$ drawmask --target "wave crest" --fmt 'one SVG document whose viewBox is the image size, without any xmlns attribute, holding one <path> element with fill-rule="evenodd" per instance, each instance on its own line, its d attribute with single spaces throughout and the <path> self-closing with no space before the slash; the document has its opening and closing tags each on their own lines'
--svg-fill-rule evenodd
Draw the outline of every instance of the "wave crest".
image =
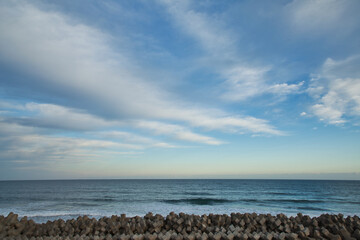
<svg viewBox="0 0 360 240">
<path fill-rule="evenodd" d="M 234 202 L 231 200 L 226 199 L 202 198 L 191 198 L 187 199 L 175 199 L 163 200 L 163 202 L 171 204 L 183 204 L 183 203 L 195 205 L 212 205 L 225 203 Z"/>
</svg>

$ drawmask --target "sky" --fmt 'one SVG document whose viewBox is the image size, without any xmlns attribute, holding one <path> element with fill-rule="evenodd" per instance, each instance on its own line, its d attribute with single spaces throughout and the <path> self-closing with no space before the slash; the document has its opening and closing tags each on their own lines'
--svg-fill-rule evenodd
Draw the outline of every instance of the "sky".
<svg viewBox="0 0 360 240">
<path fill-rule="evenodd" d="M 0 2 L 0 180 L 44 179 L 133 178 L 258 178 L 303 179 L 360 179 L 360 1 L 354 0 L 203 1 L 137 0 L 111 1 L 80 0 L 76 1 L 13 0 Z"/>
</svg>

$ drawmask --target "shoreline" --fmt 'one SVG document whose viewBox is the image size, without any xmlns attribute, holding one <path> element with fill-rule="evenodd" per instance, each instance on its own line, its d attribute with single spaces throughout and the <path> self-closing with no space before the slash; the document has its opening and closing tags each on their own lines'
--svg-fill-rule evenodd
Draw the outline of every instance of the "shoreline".
<svg viewBox="0 0 360 240">
<path fill-rule="evenodd" d="M 172 212 L 166 216 L 149 213 L 144 216 L 127 217 L 124 213 L 119 216 L 105 217 L 98 219 L 81 216 L 75 219 L 67 220 L 58 219 L 44 223 L 37 223 L 24 217 L 19 219 L 17 214 L 11 213 L 7 216 L 0 215 L 0 239 L 109 239 L 132 240 L 205 240 L 239 240 L 253 239 L 257 240 L 286 239 L 344 239 L 349 240 L 360 239 L 360 220 L 358 216 L 350 216 L 325 214 L 315 217 L 299 214 L 289 217 L 283 214 L 272 215 L 268 214 L 244 213 L 233 213 L 229 215 L 223 214 L 194 215 L 181 213 L 177 214 Z"/>
</svg>

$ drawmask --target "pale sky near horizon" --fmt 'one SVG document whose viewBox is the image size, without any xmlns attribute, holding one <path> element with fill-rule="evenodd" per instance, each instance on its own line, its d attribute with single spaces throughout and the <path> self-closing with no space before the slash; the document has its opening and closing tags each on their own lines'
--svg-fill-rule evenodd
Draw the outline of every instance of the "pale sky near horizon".
<svg viewBox="0 0 360 240">
<path fill-rule="evenodd" d="M 131 178 L 221 178 L 360 179 L 360 1 L 354 0 L 205 1 L 135 0 L 115 1 L 71 0 L 57 1 L 33 0 L 0 1 L 0 180 L 24 179 Z"/>
</svg>

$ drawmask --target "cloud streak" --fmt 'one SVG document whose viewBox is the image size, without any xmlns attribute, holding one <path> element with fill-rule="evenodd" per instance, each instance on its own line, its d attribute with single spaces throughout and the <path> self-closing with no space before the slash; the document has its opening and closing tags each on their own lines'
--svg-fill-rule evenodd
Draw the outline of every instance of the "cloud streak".
<svg viewBox="0 0 360 240">
<path fill-rule="evenodd" d="M 61 99 L 65 99 L 68 106 L 105 118 L 123 120 L 156 119 L 162 121 L 174 120 L 193 126 L 218 130 L 223 130 L 228 127 L 250 132 L 260 132 L 269 134 L 282 135 L 281 131 L 277 130 L 266 121 L 251 117 L 232 116 L 231 114 L 217 110 L 213 110 L 206 108 L 194 108 L 191 104 L 184 101 L 179 101 L 164 90 L 156 86 L 149 79 L 145 79 L 138 74 L 132 60 L 120 51 L 114 51 L 111 46 L 112 38 L 102 31 L 82 24 L 58 12 L 41 10 L 33 5 L 19 1 L 14 3 L 2 3 L 0 10 L 0 29 L 1 33 L 0 40 L 1 58 L 11 64 L 16 64 L 24 71 L 32 74 L 34 79 L 30 86 L 37 92 L 49 94 Z M 17 87 L 31 84 L 25 80 L 19 79 L 15 83 Z"/>
<path fill-rule="evenodd" d="M 43 128 L 49 128 L 65 130 L 72 131 L 87 131 L 106 128 L 116 125 L 116 122 L 112 121 L 107 121 L 103 119 L 80 110 L 53 104 L 41 104 L 33 102 L 22 105 L 18 104 L 8 109 L 11 111 L 18 109 L 21 110 L 22 116 L 17 116 L 19 112 L 17 112 L 11 116 L 11 114 L 7 114 L 7 122 L 15 122 L 24 125 Z"/>
<path fill-rule="evenodd" d="M 228 101 L 243 101 L 254 97 L 258 97 L 265 94 L 285 95 L 298 93 L 303 83 L 293 84 L 289 84 L 285 82 L 275 83 L 266 75 L 272 68 L 272 66 L 265 66 L 250 64 L 246 62 L 246 57 L 238 54 L 238 50 L 235 44 L 238 40 L 236 36 L 226 27 L 226 23 L 221 20 L 221 15 L 208 15 L 202 12 L 196 11 L 194 7 L 195 2 L 187 1 L 173 1 L 161 0 L 160 3 L 166 7 L 176 26 L 179 26 L 186 34 L 195 39 L 205 52 L 202 62 L 206 62 L 211 68 L 215 69 L 216 72 L 223 80 L 222 88 L 226 91 L 222 94 L 221 98 Z"/>
<path fill-rule="evenodd" d="M 223 144 L 223 142 L 211 137 L 206 136 L 194 133 L 183 127 L 178 125 L 161 123 L 159 122 L 142 121 L 135 123 L 137 127 L 143 128 L 151 131 L 155 134 L 160 135 L 168 135 L 176 139 L 181 140 L 193 142 L 197 142 L 206 144 L 211 145 L 219 145 Z"/>
<path fill-rule="evenodd" d="M 10 123 L 15 123 L 27 127 L 56 130 L 75 132 L 80 132 L 99 133 L 98 135 L 103 138 L 121 139 L 131 143 L 144 144 L 148 147 L 163 147 L 170 148 L 175 146 L 171 144 L 163 142 L 158 142 L 150 138 L 127 132 L 107 129 L 122 128 L 145 129 L 156 135 L 161 134 L 180 140 L 207 144 L 214 145 L 220 144 L 222 142 L 213 138 L 194 133 L 188 128 L 173 124 L 167 124 L 159 122 L 144 121 L 136 121 L 106 120 L 79 110 L 52 104 L 48 104 L 28 103 L 24 105 L 1 102 L 4 107 L 9 111 L 4 114 L 3 122 Z M 18 112 L 14 112 L 14 110 L 21 110 L 21 117 Z"/>
<path fill-rule="evenodd" d="M 94 160 L 102 154 L 123 155 L 129 154 L 140 153 L 137 151 L 143 149 L 143 146 L 136 144 L 124 143 L 106 140 L 93 139 L 76 137 L 67 137 L 47 134 L 43 135 L 41 134 L 35 129 L 31 127 L 18 125 L 13 123 L 8 123 L 0 121 L 0 141 L 1 145 L 0 150 L 0 158 L 1 162 L 8 161 L 18 161 L 18 163 L 43 164 L 49 164 L 54 161 L 66 162 L 77 161 L 83 161 Z"/>
</svg>

